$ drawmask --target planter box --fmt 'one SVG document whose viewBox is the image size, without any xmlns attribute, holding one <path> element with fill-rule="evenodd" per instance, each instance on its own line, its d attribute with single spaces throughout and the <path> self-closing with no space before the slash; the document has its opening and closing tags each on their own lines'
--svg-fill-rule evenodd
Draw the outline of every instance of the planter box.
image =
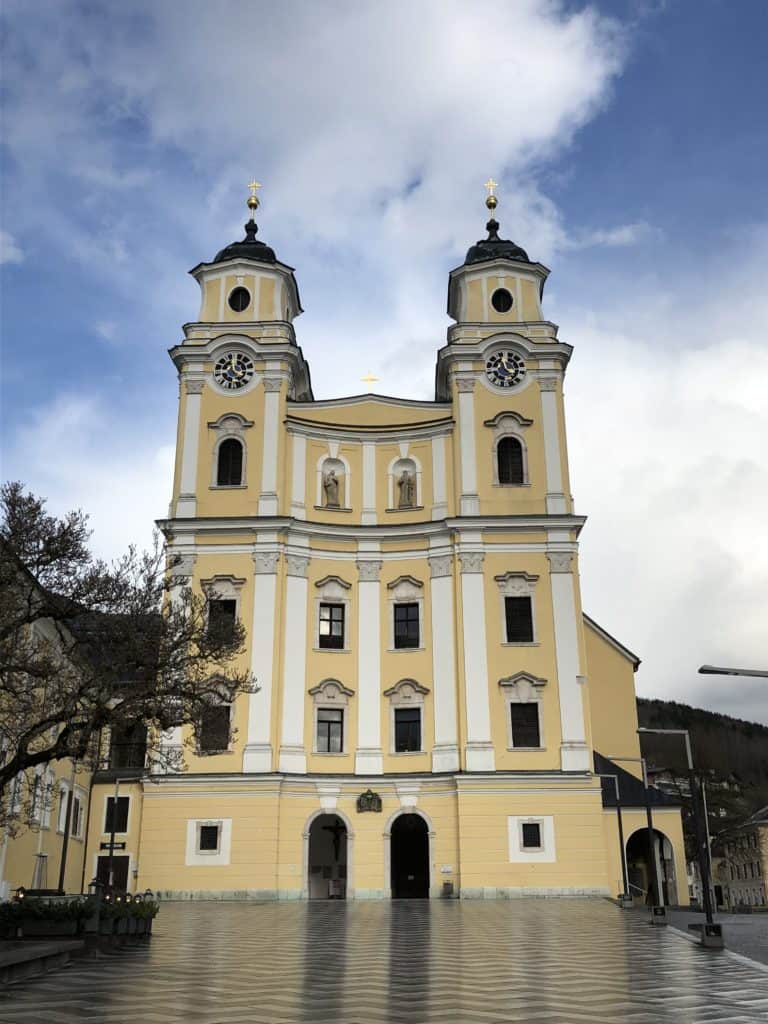
<svg viewBox="0 0 768 1024">
<path fill-rule="evenodd" d="M 102 918 L 99 923 L 99 934 L 111 936 L 113 934 L 115 921 L 111 918 Z"/>
<path fill-rule="evenodd" d="M 126 918 L 118 918 L 117 923 L 116 934 L 121 935 L 127 934 L 128 930 L 128 922 Z"/>
<path fill-rule="evenodd" d="M 128 930 L 128 934 L 136 934 L 137 930 L 137 919 L 132 916 L 127 919 Z"/>
<path fill-rule="evenodd" d="M 31 920 L 22 920 L 22 932 L 25 937 L 52 937 L 75 936 L 78 932 L 78 920 L 50 921 L 30 919 Z"/>
</svg>

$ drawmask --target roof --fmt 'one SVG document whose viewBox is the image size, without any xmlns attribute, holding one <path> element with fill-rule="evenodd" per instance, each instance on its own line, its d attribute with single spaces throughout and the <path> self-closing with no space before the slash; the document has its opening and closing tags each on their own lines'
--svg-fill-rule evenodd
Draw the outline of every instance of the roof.
<svg viewBox="0 0 768 1024">
<path fill-rule="evenodd" d="M 275 251 L 265 243 L 256 238 L 257 225 L 252 219 L 245 224 L 246 237 L 242 241 L 232 243 L 218 252 L 212 263 L 218 263 L 233 259 L 247 259 L 265 263 L 277 263 Z"/>
<path fill-rule="evenodd" d="M 594 750 L 594 764 L 596 774 L 618 775 L 619 795 L 622 807 L 645 807 L 645 788 L 642 781 L 620 766 Z M 683 801 L 664 793 L 655 787 L 649 785 L 648 790 L 649 803 L 651 807 L 679 807 Z M 612 779 L 601 778 L 603 808 L 613 808 L 617 806 L 615 786 Z"/>
<path fill-rule="evenodd" d="M 499 223 L 492 217 L 486 224 L 488 235 L 487 239 L 480 240 L 468 250 L 465 260 L 465 265 L 477 263 L 498 258 L 503 258 L 526 263 L 530 262 L 526 251 L 510 240 L 501 239 L 498 235 Z"/>
<path fill-rule="evenodd" d="M 594 620 L 585 613 L 583 613 L 583 619 L 586 625 L 587 625 L 604 640 L 632 663 L 635 671 L 641 663 L 641 659 L 629 649 L 609 633 Z"/>
</svg>

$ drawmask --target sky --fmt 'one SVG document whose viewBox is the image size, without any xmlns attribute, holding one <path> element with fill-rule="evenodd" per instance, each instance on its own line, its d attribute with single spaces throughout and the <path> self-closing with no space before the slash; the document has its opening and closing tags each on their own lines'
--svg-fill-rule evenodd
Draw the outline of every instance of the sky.
<svg viewBox="0 0 768 1024">
<path fill-rule="evenodd" d="M 637 691 L 768 723 L 768 680 L 698 676 L 700 663 L 768 668 L 768 548 L 763 535 L 768 495 L 768 239 L 767 4 L 759 0 L 614 0 L 589 4 L 550 0 L 359 0 L 352 2 L 183 1 L 143 0 L 5 0 L 2 9 L 2 207 L 0 211 L 3 479 L 21 479 L 57 513 L 78 506 L 91 513 L 94 549 L 105 557 L 150 541 L 153 521 L 168 511 L 178 391 L 167 350 L 198 312 L 198 288 L 186 271 L 242 235 L 248 180 L 262 181 L 259 233 L 296 272 L 305 312 L 295 325 L 318 399 L 359 392 L 368 369 L 381 378 L 380 392 L 414 398 L 433 398 L 435 353 L 445 340 L 447 275 L 484 231 L 484 180 L 499 181 L 501 231 L 550 268 L 544 312 L 575 351 L 565 380 L 568 442 L 577 512 L 587 515 L 579 558 L 586 611 L 642 658 Z"/>
</svg>

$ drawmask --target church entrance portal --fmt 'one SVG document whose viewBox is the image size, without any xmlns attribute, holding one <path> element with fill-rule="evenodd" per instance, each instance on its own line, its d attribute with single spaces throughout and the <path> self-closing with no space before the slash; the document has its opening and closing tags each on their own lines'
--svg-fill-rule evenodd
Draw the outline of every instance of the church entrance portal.
<svg viewBox="0 0 768 1024">
<path fill-rule="evenodd" d="M 308 889 L 310 899 L 342 899 L 346 897 L 347 872 L 347 829 L 341 818 L 333 814 L 322 814 L 311 823 L 309 836 Z"/>
<path fill-rule="evenodd" d="M 392 824 L 390 837 L 391 875 L 392 898 L 429 898 L 429 838 L 427 824 L 418 814 L 402 814 Z"/>
<path fill-rule="evenodd" d="M 648 858 L 648 831 L 644 828 L 633 833 L 627 842 L 626 849 L 628 871 L 631 893 L 636 900 L 652 904 L 655 885 L 655 871 L 653 861 Z M 671 842 L 663 833 L 654 828 L 654 856 L 662 889 L 660 902 L 665 905 L 673 905 L 677 903 L 677 891 L 674 861 L 674 853 Z"/>
</svg>

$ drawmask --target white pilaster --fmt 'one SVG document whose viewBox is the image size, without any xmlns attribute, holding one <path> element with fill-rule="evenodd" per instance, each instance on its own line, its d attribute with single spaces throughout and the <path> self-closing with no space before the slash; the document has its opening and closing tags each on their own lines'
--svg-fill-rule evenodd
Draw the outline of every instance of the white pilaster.
<svg viewBox="0 0 768 1024">
<path fill-rule="evenodd" d="M 254 568 L 254 601 L 251 637 L 251 671 L 259 690 L 249 695 L 247 737 L 243 760 L 243 773 L 269 772 L 273 771 L 271 735 L 273 683 L 273 658 L 278 561 L 280 553 L 276 550 L 257 550 L 253 552 Z"/>
<path fill-rule="evenodd" d="M 456 697 L 453 591 L 451 571 L 452 557 L 448 555 L 430 555 L 428 559 L 431 572 L 431 603 L 433 671 L 434 740 L 432 772 L 459 771 L 458 729 Z"/>
<path fill-rule="evenodd" d="M 176 517 L 194 517 L 196 513 L 196 500 L 198 449 L 202 390 L 204 386 L 204 380 L 200 378 L 187 378 L 185 384 L 184 428 L 182 442 L 181 472 L 179 494 L 176 509 Z"/>
<path fill-rule="evenodd" d="M 291 515 L 298 519 L 306 519 L 305 495 L 306 487 L 306 438 L 302 435 L 294 434 L 292 438 L 293 450 L 291 507 Z"/>
<path fill-rule="evenodd" d="M 565 494 L 563 488 L 560 437 L 558 412 L 557 377 L 543 377 L 539 380 L 542 408 L 542 426 L 544 438 L 545 467 L 547 491 L 546 498 L 546 512 L 552 514 L 567 513 Z"/>
<path fill-rule="evenodd" d="M 377 521 L 376 508 L 376 449 L 375 444 L 366 442 L 362 444 L 363 454 L 363 504 L 361 521 L 363 525 L 375 525 Z M 349 505 L 349 496 L 346 501 Z"/>
<path fill-rule="evenodd" d="M 432 438 L 433 500 L 431 518 L 436 521 L 448 515 L 446 476 L 445 447 L 445 439 L 442 435 Z"/>
<path fill-rule="evenodd" d="M 551 582 L 562 739 L 561 746 L 561 770 L 566 771 L 592 771 L 589 749 L 586 744 L 576 614 L 576 606 L 572 568 L 573 553 L 567 551 L 548 553 Z"/>
<path fill-rule="evenodd" d="M 359 573 L 358 598 L 359 613 L 358 652 L 358 743 L 354 768 L 357 774 L 381 774 L 383 770 L 383 758 L 381 740 L 380 625 L 380 582 L 381 560 L 361 557 L 357 562 Z"/>
<path fill-rule="evenodd" d="M 461 570 L 465 689 L 467 732 L 465 753 L 466 771 L 492 771 L 496 768 L 490 728 L 490 712 L 483 568 L 484 555 L 480 552 L 465 552 L 460 554 Z"/>
<path fill-rule="evenodd" d="M 476 478 L 476 455 L 474 409 L 474 386 L 475 382 L 473 378 L 457 378 L 459 404 L 460 462 L 461 470 L 461 482 L 460 515 L 478 515 L 480 510 Z"/>
<path fill-rule="evenodd" d="M 263 452 L 261 493 L 259 498 L 258 515 L 277 515 L 278 509 L 277 483 L 279 414 L 281 379 L 268 377 L 263 380 L 265 400 L 263 431 Z"/>
<path fill-rule="evenodd" d="M 307 577 L 309 557 L 304 555 L 288 554 L 286 558 L 286 596 L 283 701 L 281 745 L 279 755 L 279 768 L 280 772 L 306 773 L 306 756 L 304 738 L 304 707 L 306 690 L 307 626 L 308 589 Z"/>
</svg>

